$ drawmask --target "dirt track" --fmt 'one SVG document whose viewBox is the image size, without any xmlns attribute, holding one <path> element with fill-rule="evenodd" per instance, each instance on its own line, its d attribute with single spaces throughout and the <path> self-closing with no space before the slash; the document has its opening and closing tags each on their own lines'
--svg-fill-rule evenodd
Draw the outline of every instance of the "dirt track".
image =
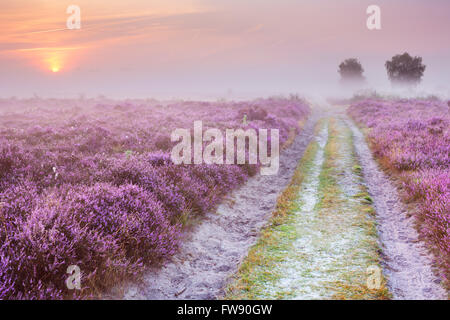
<svg viewBox="0 0 450 320">
<path fill-rule="evenodd" d="M 314 126 L 318 118 L 317 114 L 312 116 L 292 145 L 280 156 L 280 172 L 273 176 L 255 176 L 239 189 L 231 193 L 215 212 L 208 213 L 194 230 L 186 234 L 179 251 L 162 269 L 150 269 L 138 284 L 133 284 L 115 291 L 114 299 L 216 299 L 222 297 L 225 285 L 258 237 L 259 231 L 265 224 L 271 215 L 276 203 L 277 197 L 289 182 L 297 165 L 314 134 Z M 338 118 L 351 129 L 355 150 L 363 171 L 364 181 L 376 208 L 377 216 L 379 242 L 383 252 L 383 271 L 387 279 L 389 289 L 394 299 L 446 299 L 447 295 L 439 280 L 432 272 L 432 258 L 422 243 L 418 241 L 418 236 L 413 224 L 413 218 L 407 217 L 405 209 L 401 202 L 396 188 L 374 160 L 362 133 L 342 111 L 332 111 L 328 114 Z M 320 116 L 327 116 L 322 111 Z"/>
<path fill-rule="evenodd" d="M 353 132 L 356 151 L 362 164 L 364 176 L 369 191 L 374 201 L 377 213 L 378 232 L 384 258 L 384 271 L 388 280 L 388 286 L 394 299 L 446 299 L 447 295 L 439 280 L 432 272 L 432 257 L 428 252 L 423 243 L 418 241 L 418 234 L 414 227 L 414 218 L 407 216 L 406 209 L 401 201 L 396 188 L 374 160 L 361 131 L 353 124 L 351 120 L 347 119 L 347 123 Z"/>
</svg>

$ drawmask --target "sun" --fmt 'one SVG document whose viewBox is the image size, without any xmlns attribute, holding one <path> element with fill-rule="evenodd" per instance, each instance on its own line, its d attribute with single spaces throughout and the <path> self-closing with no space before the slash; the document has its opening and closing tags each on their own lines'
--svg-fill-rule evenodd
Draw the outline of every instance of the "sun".
<svg viewBox="0 0 450 320">
<path fill-rule="evenodd" d="M 59 72 L 60 70 L 60 68 L 56 66 L 53 66 L 51 69 L 52 72 L 55 73 Z"/>
</svg>

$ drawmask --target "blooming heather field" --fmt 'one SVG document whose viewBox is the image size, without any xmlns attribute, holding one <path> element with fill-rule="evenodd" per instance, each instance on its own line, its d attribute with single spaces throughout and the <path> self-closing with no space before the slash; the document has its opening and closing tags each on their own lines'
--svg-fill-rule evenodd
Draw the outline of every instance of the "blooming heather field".
<svg viewBox="0 0 450 320">
<path fill-rule="evenodd" d="M 350 115 L 358 122 L 369 128 L 368 136 L 376 156 L 386 168 L 390 169 L 393 174 L 401 179 L 404 186 L 406 200 L 416 205 L 417 226 L 420 234 L 428 243 L 434 252 L 443 277 L 448 285 L 450 284 L 450 191 L 450 118 L 449 105 L 445 102 L 433 100 L 403 100 L 395 101 L 373 100 L 365 100 L 352 105 L 349 110 Z"/>
<path fill-rule="evenodd" d="M 171 143 L 170 134 L 174 128 L 193 128 L 193 121 L 202 119 L 204 127 L 216 127 L 220 129 L 244 127 L 280 129 L 280 143 L 286 142 L 295 130 L 299 132 L 299 121 L 306 119 L 309 109 L 305 102 L 295 98 L 288 99 L 274 98 L 247 102 L 180 102 L 163 105 L 149 101 L 99 104 L 89 100 L 68 101 L 60 100 L 1 100 L 0 106 L 0 299 L 39 299 L 84 298 L 100 292 L 116 281 L 139 273 L 145 265 L 155 264 L 175 252 L 181 231 L 188 220 L 213 208 L 228 191 L 238 186 L 257 170 L 252 165 L 172 165 L 170 158 Z M 66 270 L 69 265 L 79 265 L 83 274 L 83 288 L 75 297 L 69 296 L 65 283 L 67 277 Z"/>
</svg>

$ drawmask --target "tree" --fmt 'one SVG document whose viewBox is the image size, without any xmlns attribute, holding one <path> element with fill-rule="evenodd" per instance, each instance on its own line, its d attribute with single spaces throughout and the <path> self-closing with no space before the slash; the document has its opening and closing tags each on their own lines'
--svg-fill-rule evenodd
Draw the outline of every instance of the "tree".
<svg viewBox="0 0 450 320">
<path fill-rule="evenodd" d="M 391 60 L 387 60 L 385 64 L 389 78 L 393 84 L 406 85 L 415 85 L 420 82 L 426 68 L 426 67 L 422 62 L 422 58 L 417 56 L 415 57 L 410 56 L 406 51 L 404 54 L 395 55 Z"/>
<path fill-rule="evenodd" d="M 347 59 L 339 65 L 339 69 L 338 71 L 341 76 L 341 81 L 347 83 L 355 83 L 364 82 L 365 78 L 363 75 L 364 70 L 360 62 L 355 58 L 349 58 L 351 59 Z"/>
</svg>

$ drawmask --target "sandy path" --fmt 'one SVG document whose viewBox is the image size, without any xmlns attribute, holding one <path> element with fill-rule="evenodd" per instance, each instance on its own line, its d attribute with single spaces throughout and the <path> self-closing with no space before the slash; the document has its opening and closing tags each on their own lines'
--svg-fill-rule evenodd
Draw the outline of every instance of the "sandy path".
<svg viewBox="0 0 450 320">
<path fill-rule="evenodd" d="M 297 165 L 312 137 L 316 117 L 312 116 L 306 124 L 301 134 L 297 136 L 293 144 L 280 155 L 280 169 L 277 175 L 269 176 L 262 176 L 258 175 L 250 179 L 245 185 L 231 193 L 229 197 L 233 201 L 224 201 L 218 208 L 216 212 L 207 214 L 202 221 L 182 242 L 179 252 L 161 269 L 149 270 L 140 283 L 131 285 L 125 289 L 116 289 L 113 295 L 115 299 L 213 299 L 221 296 L 228 278 L 235 273 L 240 262 L 246 255 L 250 246 L 256 241 L 259 231 L 269 218 L 275 206 L 277 197 L 289 182 Z M 116 292 L 125 292 L 120 294 Z"/>
<path fill-rule="evenodd" d="M 264 253 L 267 257 L 274 253 L 283 256 L 281 262 L 267 268 L 263 271 L 275 276 L 259 281 L 263 275 L 252 277 L 255 281 L 250 287 L 251 296 L 261 299 L 300 299 L 304 300 L 319 299 L 373 299 L 377 297 L 378 291 L 368 291 L 366 287 L 367 281 L 367 267 L 378 267 L 377 260 L 378 255 L 377 236 L 374 218 L 365 212 L 361 203 L 361 195 L 364 190 L 362 179 L 353 169 L 355 162 L 351 133 L 342 120 L 326 119 L 315 137 L 317 150 L 304 172 L 304 178 L 296 200 L 298 206 L 291 214 L 283 226 L 271 229 L 276 239 L 282 239 L 278 245 L 272 244 Z"/>
<path fill-rule="evenodd" d="M 424 244 L 418 240 L 418 234 L 414 227 L 414 217 L 408 217 L 395 186 L 373 158 L 364 136 L 351 120 L 339 109 L 331 109 L 326 114 L 337 118 L 335 133 L 328 135 L 328 141 L 336 141 L 330 149 L 333 153 L 324 155 L 324 143 L 327 139 L 326 133 L 322 130 L 317 134 L 318 150 L 304 179 L 298 198 L 299 208 L 282 228 L 275 228 L 272 232 L 282 234 L 293 226 L 294 234 L 290 231 L 289 236 L 295 240 L 289 245 L 280 244 L 284 258 L 271 269 L 263 272 L 276 276 L 259 281 L 263 275 L 247 277 L 253 279 L 247 290 L 249 295 L 262 299 L 330 299 L 342 297 L 351 298 L 359 296 L 340 290 L 340 285 L 344 283 L 344 288 L 356 288 L 360 292 L 365 290 L 367 276 L 364 271 L 372 262 L 378 247 L 370 244 L 378 242 L 382 252 L 381 266 L 393 299 L 447 299 L 447 294 L 432 270 L 432 257 L 428 252 Z M 320 200 L 320 191 L 319 182 L 323 163 L 331 156 L 335 167 L 335 183 L 338 188 L 333 195 L 341 199 L 329 208 L 320 209 L 316 206 Z M 364 219 L 364 209 L 360 203 L 360 197 L 366 198 L 364 190 L 368 191 L 376 211 L 376 227 L 368 216 Z M 273 243 L 265 254 L 270 255 L 277 245 Z M 362 169 L 362 176 L 355 174 L 355 168 Z M 368 224 L 374 226 L 367 229 Z"/>
<path fill-rule="evenodd" d="M 374 200 L 377 216 L 379 236 L 384 256 L 384 271 L 388 280 L 388 286 L 394 299 L 447 299 L 446 293 L 440 284 L 440 280 L 432 273 L 432 258 L 422 242 L 418 242 L 418 234 L 414 227 L 414 218 L 407 216 L 405 208 L 401 201 L 396 188 L 373 158 L 364 136 L 351 120 L 347 118 L 346 122 L 353 132 L 356 150 L 363 168 L 363 172 L 369 192 Z"/>
<path fill-rule="evenodd" d="M 315 207 L 319 199 L 319 178 L 324 160 L 324 148 L 328 139 L 328 126 L 324 125 L 320 131 L 315 137 L 318 147 L 317 153 L 314 158 L 308 175 L 303 183 L 299 195 L 298 201 L 301 205 L 301 209 L 295 213 L 297 238 L 290 247 L 290 252 L 283 263 L 276 268 L 276 273 L 283 275 L 279 280 L 273 283 L 269 282 L 262 295 L 257 299 L 272 299 L 280 295 L 284 295 L 288 292 L 295 299 L 315 299 L 325 296 L 322 291 L 320 282 L 323 278 L 323 270 L 329 269 L 325 266 L 329 260 L 320 253 L 327 255 L 328 251 L 318 247 L 318 241 L 322 245 L 323 234 L 320 229 L 315 227 L 319 220 Z"/>
<path fill-rule="evenodd" d="M 255 176 L 239 189 L 232 192 L 214 213 L 209 213 L 194 230 L 186 234 L 179 251 L 162 269 L 149 269 L 140 282 L 115 291 L 113 298 L 121 299 L 213 299 L 222 297 L 224 288 L 230 276 L 236 273 L 238 266 L 256 240 L 260 230 L 269 218 L 275 206 L 277 197 L 289 182 L 297 165 L 307 146 L 314 136 L 314 127 L 318 115 L 308 121 L 303 131 L 296 139 L 292 146 L 281 155 L 279 174 L 274 176 Z M 363 172 L 364 182 L 374 202 L 377 214 L 378 235 L 383 254 L 383 270 L 388 282 L 388 287 L 394 299 L 447 299 L 447 294 L 432 271 L 432 258 L 423 244 L 418 241 L 418 235 L 414 227 L 414 219 L 406 215 L 406 210 L 399 197 L 397 189 L 375 161 L 362 133 L 344 113 L 335 109 L 327 114 L 339 118 L 340 123 L 349 127 L 353 135 L 354 148 Z M 332 298 L 332 292 L 323 289 L 320 284 L 339 280 L 339 275 L 331 272 L 339 260 L 332 257 L 344 257 L 347 253 L 337 249 L 356 247 L 348 244 L 358 240 L 355 232 L 347 232 L 348 236 L 342 238 L 341 247 L 338 239 L 325 251 L 311 244 L 321 244 L 321 238 L 334 236 L 325 228 L 319 228 L 323 223 L 318 220 L 314 208 L 317 198 L 317 178 L 324 155 L 319 151 L 310 180 L 304 187 L 299 199 L 304 204 L 303 217 L 298 226 L 300 233 L 304 235 L 295 244 L 295 250 L 309 253 L 311 264 L 289 261 L 283 266 L 286 276 L 273 288 L 266 290 L 267 297 L 273 297 L 275 291 L 286 290 L 296 293 L 290 298 L 311 299 Z M 358 183 L 351 174 L 350 162 L 341 161 L 342 176 L 339 182 L 347 199 L 356 192 Z M 327 137 L 322 130 L 317 139 L 321 150 Z M 357 212 L 344 208 L 348 215 L 348 227 Z M 330 230 L 340 224 L 329 221 Z M 351 152 L 349 148 L 343 148 L 343 154 Z M 318 227 L 317 231 L 311 226 L 315 223 Z M 338 270 L 344 270 L 347 266 L 342 265 Z M 326 264 L 334 261 L 327 270 Z"/>
</svg>

